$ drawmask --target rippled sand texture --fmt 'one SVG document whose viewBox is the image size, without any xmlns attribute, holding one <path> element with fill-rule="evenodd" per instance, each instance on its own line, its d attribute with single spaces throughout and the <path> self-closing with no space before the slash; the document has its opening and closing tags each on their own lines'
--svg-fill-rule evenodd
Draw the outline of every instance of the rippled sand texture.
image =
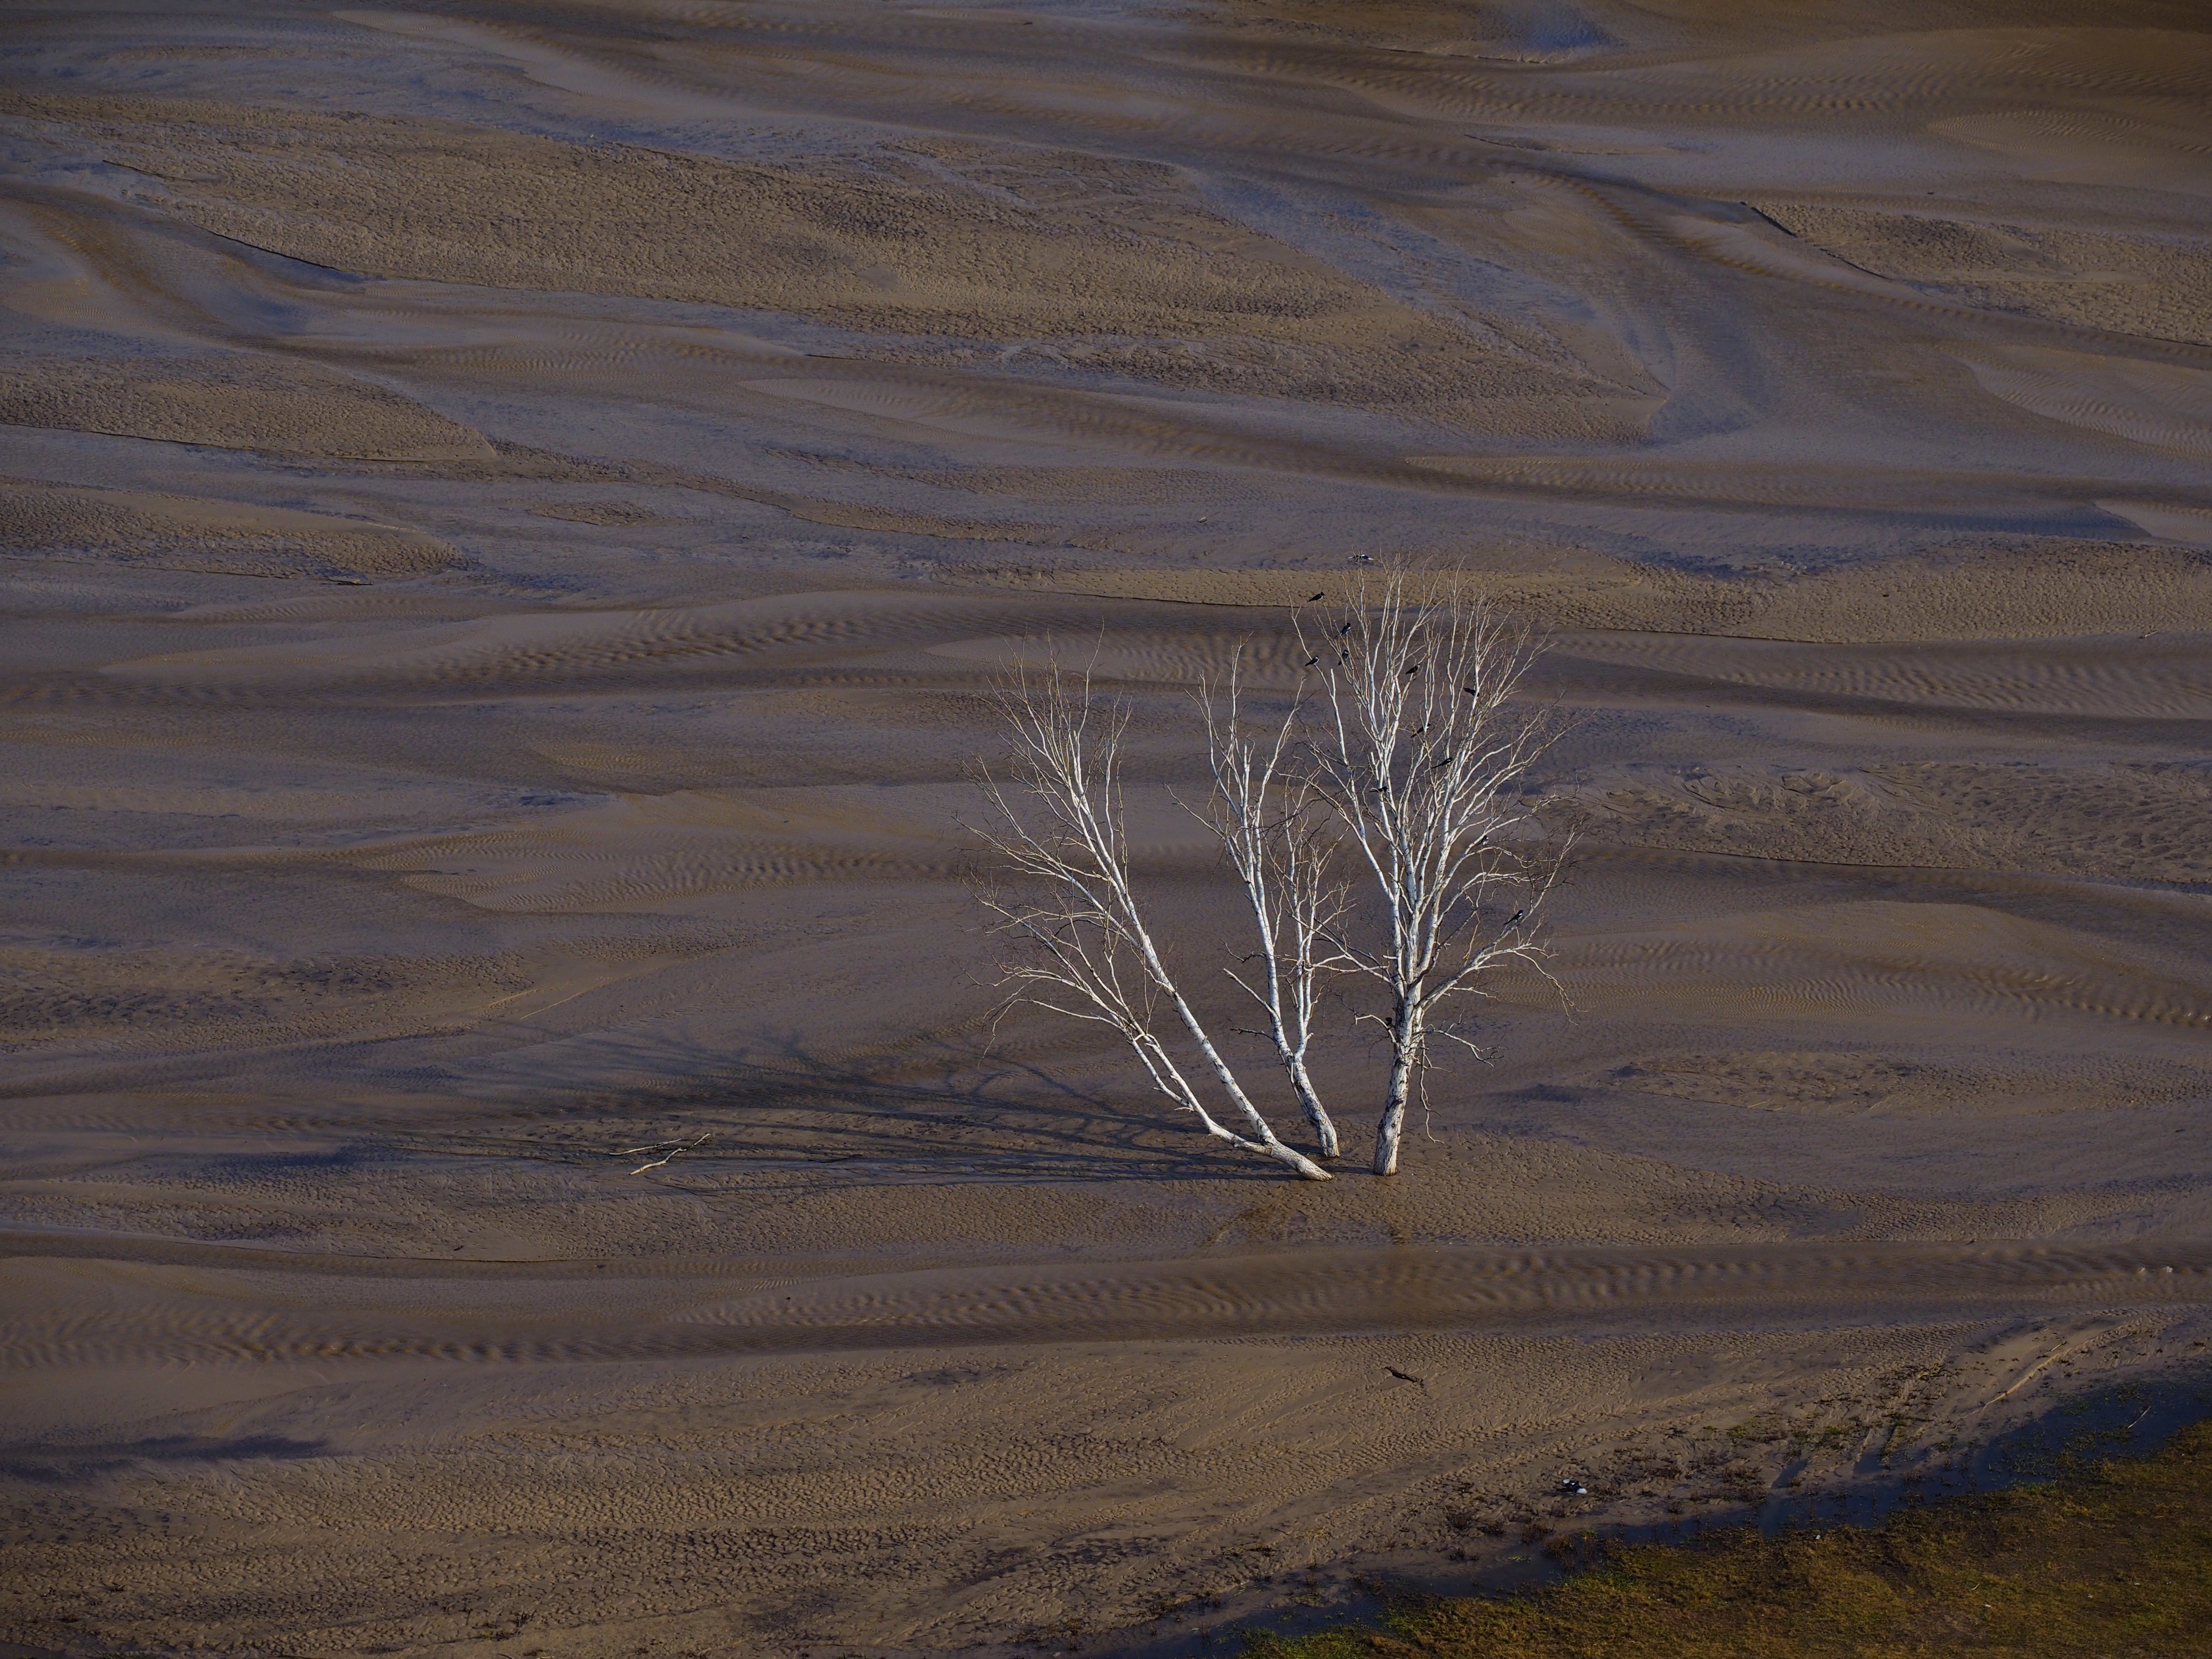
<svg viewBox="0 0 2212 1659">
<path fill-rule="evenodd" d="M 1377 1570 L 1449 1588 L 1548 1527 L 1692 1518 L 1923 1475 L 2094 1385 L 2201 1383 L 2212 1319 L 2212 33 L 2185 0 L 1559 1 L 1060 0 L 988 9 L 882 0 L 458 0 L 416 9 L 0 3 L 0 1251 L 6 1255 L 0 1639 L 66 1652 L 979 1653 L 1088 1632 L 1164 1647 Z M 1204 953 L 1230 915 L 1170 788 L 1194 780 L 1185 694 L 1240 650 L 1260 685 L 1288 684 L 1288 605 L 1394 555 L 1443 570 L 1553 630 L 1537 688 L 1572 717 L 1545 811 L 1582 849 L 1556 919 L 1560 983 L 1505 982 L 1482 1018 L 1497 1059 L 1440 1073 L 1402 1179 L 1298 1185 L 1154 1120 L 1110 1051 L 994 1004 L 964 832 L 991 676 L 1060 641 L 1135 703 L 1139 834 L 1179 939 Z M 1374 1057 L 1342 1042 L 1323 1079 L 1364 1139 Z"/>
</svg>

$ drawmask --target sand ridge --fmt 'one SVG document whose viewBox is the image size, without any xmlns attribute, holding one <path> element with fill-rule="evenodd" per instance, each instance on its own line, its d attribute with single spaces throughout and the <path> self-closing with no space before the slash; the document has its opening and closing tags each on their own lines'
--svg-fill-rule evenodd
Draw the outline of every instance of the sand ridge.
<svg viewBox="0 0 2212 1659">
<path fill-rule="evenodd" d="M 138 560 L 184 569 L 234 575 L 410 576 L 449 569 L 465 562 L 449 545 L 412 528 L 289 509 L 110 489 L 70 489 L 28 481 L 9 481 L 0 511 L 0 544 L 20 557 Z"/>
<path fill-rule="evenodd" d="M 1807 574 L 1717 579 L 1606 560 L 1575 548 L 1469 550 L 1458 568 L 1415 571 L 1414 589 L 1425 595 L 1465 594 L 1554 627 L 1842 643 L 1974 641 L 2202 629 L 2212 617 L 2212 568 L 2193 552 L 2159 545 L 1990 539 L 1935 549 L 1918 558 Z M 1063 576 L 1028 578 L 1058 589 L 1121 598 L 1287 610 L 1308 601 L 1316 579 L 1306 571 L 1100 566 Z M 1320 589 L 1357 590 L 1360 577 L 1322 579 Z"/>
</svg>

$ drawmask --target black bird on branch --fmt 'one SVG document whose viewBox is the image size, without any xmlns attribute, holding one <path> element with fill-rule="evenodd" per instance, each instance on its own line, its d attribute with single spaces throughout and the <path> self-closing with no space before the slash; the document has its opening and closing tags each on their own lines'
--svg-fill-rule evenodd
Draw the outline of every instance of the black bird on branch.
<svg viewBox="0 0 2212 1659">
<path fill-rule="evenodd" d="M 1306 603 L 1310 604 L 1321 602 L 1326 598 L 1325 592 L 1318 592 L 1310 597 Z"/>
</svg>

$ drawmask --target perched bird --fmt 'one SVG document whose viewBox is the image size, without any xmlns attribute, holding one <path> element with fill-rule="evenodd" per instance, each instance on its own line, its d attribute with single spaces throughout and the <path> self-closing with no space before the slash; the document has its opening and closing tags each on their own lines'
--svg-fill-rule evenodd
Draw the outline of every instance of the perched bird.
<svg viewBox="0 0 2212 1659">
<path fill-rule="evenodd" d="M 1325 592 L 1318 592 L 1310 597 L 1306 603 L 1318 603 L 1325 599 Z"/>
<path fill-rule="evenodd" d="M 1422 665 L 1414 665 L 1406 671 L 1407 677 L 1412 677 L 1419 672 Z"/>
<path fill-rule="evenodd" d="M 1304 665 L 1310 667 L 1317 665 L 1318 658 L 1315 656 L 1309 656 Z"/>
<path fill-rule="evenodd" d="M 1527 914 L 1525 909 L 1517 910 L 1506 924 L 1509 928 L 1519 923 Z"/>
</svg>

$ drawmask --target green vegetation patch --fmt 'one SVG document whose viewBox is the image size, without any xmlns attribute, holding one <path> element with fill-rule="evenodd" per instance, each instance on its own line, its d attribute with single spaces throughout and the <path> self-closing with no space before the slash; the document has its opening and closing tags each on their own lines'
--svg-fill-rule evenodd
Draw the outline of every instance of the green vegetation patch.
<svg viewBox="0 0 2212 1659">
<path fill-rule="evenodd" d="M 1449 1659 L 1817 1659 L 1963 1653 L 2033 1659 L 2212 1654 L 2212 1422 L 2185 1431 L 2163 1453 L 2148 1459 L 2070 1463 L 2056 1481 L 1902 1510 L 1879 1528 L 1837 1528 L 1765 1538 L 1749 1528 L 1717 1533 L 1692 1547 L 1613 1546 L 1601 1567 L 1528 1595 L 1432 1601 L 1395 1609 L 1381 1630 L 1336 1629 L 1296 1639 L 1255 1635 L 1247 1650 L 1253 1659 L 1369 1659 L 1369 1656 L 1441 1656 Z"/>
</svg>

